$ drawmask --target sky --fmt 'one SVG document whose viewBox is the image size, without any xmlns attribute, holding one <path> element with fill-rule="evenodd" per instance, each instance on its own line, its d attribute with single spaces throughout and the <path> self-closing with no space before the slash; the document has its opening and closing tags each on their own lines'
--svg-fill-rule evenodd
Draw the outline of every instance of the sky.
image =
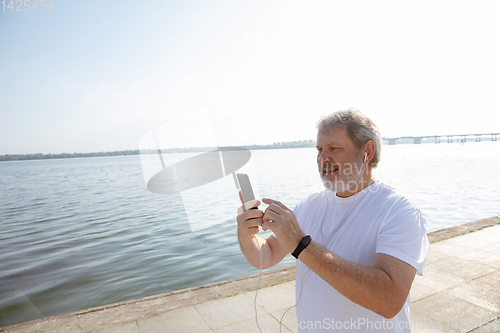
<svg viewBox="0 0 500 333">
<path fill-rule="evenodd" d="M 321 115 L 354 107 L 373 119 L 385 137 L 500 132 L 500 47 L 498 43 L 500 30 L 500 4 L 496 1 L 283 1 L 279 0 L 255 1 L 71 1 L 53 0 L 53 8 L 43 11 L 17 5 L 12 10 L 0 4 L 0 154 L 9 154 L 94 152 L 138 149 L 142 139 L 152 132 L 170 131 L 163 138 L 176 138 L 169 145 L 202 146 L 215 142 L 219 146 L 256 144 L 315 139 L 317 122 Z"/>
</svg>

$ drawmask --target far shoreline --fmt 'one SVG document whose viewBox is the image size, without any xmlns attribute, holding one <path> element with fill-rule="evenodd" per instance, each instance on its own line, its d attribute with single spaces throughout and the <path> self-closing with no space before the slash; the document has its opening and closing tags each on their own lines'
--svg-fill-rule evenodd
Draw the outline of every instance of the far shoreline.
<svg viewBox="0 0 500 333">
<path fill-rule="evenodd" d="M 100 157 L 123 156 L 131 156 L 143 154 L 158 154 L 158 149 L 153 149 L 143 150 L 137 149 L 135 150 L 112 151 L 104 152 L 76 153 L 44 154 L 40 153 L 32 154 L 10 154 L 0 155 L 0 162 L 13 161 L 40 160 L 62 159 L 77 158 Z M 301 141 L 281 142 L 265 145 L 254 145 L 232 146 L 236 148 L 242 148 L 250 150 L 290 149 L 299 148 L 315 148 L 315 140 L 303 140 Z M 186 148 L 177 148 L 161 149 L 162 154 L 179 153 L 196 153 L 213 151 L 220 147 L 188 147 Z M 400 145 L 415 144 L 407 140 L 407 142 L 401 142 L 395 145 Z M 389 145 L 387 139 L 383 138 L 383 145 Z M 455 141 L 452 143 L 469 143 L 474 141 L 463 142 Z M 434 143 L 432 142 L 421 142 L 425 145 Z M 478 142 L 491 142 L 495 140 L 486 140 Z"/>
<path fill-rule="evenodd" d="M 130 150 L 106 152 L 76 153 L 46 154 L 39 153 L 35 154 L 18 154 L 12 155 L 8 154 L 4 155 L 0 155 L 0 161 L 40 160 L 45 159 L 60 159 L 75 158 L 98 157 L 121 156 L 130 156 L 144 154 L 158 154 L 158 149 L 141 150 L 137 149 L 135 150 Z M 304 140 L 302 141 L 282 142 L 265 145 L 256 145 L 234 146 L 236 148 L 244 148 L 250 150 L 283 149 L 296 148 L 311 148 L 315 147 L 315 140 Z M 188 147 L 186 148 L 177 148 L 161 149 L 162 154 L 179 153 L 187 153 L 208 152 L 218 149 L 218 147 Z"/>
</svg>

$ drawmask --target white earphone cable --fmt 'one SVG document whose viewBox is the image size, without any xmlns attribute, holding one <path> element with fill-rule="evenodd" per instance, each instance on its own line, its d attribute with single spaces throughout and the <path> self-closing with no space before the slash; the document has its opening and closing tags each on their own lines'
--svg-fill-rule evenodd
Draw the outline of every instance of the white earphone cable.
<svg viewBox="0 0 500 333">
<path fill-rule="evenodd" d="M 263 271 L 262 266 L 262 250 L 260 242 L 257 235 L 255 235 L 255 238 L 259 247 L 260 261 L 260 272 L 258 284 L 255 295 L 254 301 L 254 305 L 256 324 L 258 329 L 260 333 L 262 333 L 258 321 L 257 309 L 256 302 L 258 293 L 260 286 Z"/>
</svg>

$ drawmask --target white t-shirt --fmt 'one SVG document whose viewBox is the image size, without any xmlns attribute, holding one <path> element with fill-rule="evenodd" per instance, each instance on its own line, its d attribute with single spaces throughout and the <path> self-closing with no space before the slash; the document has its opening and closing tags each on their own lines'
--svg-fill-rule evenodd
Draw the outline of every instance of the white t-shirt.
<svg viewBox="0 0 500 333">
<path fill-rule="evenodd" d="M 407 199 L 398 194 L 390 187 L 378 181 L 352 197 L 340 198 L 332 191 L 325 191 L 313 194 L 296 205 L 294 212 L 303 232 L 311 236 L 313 241 L 321 244 L 335 255 L 362 266 L 373 267 L 376 253 L 383 253 L 397 258 L 411 265 L 417 270 L 417 274 L 422 275 L 429 247 L 429 242 L 426 235 L 425 221 L 417 207 Z M 306 272 L 308 268 L 299 258 L 296 265 L 296 300 L 299 300 L 296 308 L 299 332 L 410 332 L 410 295 L 400 312 L 393 319 L 387 319 L 347 299 L 312 271 Z M 345 222 L 341 222 L 345 215 Z"/>
</svg>

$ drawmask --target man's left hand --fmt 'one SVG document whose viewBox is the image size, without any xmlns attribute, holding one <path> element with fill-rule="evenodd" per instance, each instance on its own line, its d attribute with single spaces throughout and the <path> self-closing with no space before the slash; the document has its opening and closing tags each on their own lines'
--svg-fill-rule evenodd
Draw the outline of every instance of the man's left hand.
<svg viewBox="0 0 500 333">
<path fill-rule="evenodd" d="M 294 251 L 302 239 L 305 235 L 300 228 L 300 227 L 294 213 L 282 203 L 278 201 L 266 198 L 263 198 L 262 201 L 269 205 L 264 212 L 262 230 L 272 230 L 281 246 L 290 253 Z"/>
</svg>

